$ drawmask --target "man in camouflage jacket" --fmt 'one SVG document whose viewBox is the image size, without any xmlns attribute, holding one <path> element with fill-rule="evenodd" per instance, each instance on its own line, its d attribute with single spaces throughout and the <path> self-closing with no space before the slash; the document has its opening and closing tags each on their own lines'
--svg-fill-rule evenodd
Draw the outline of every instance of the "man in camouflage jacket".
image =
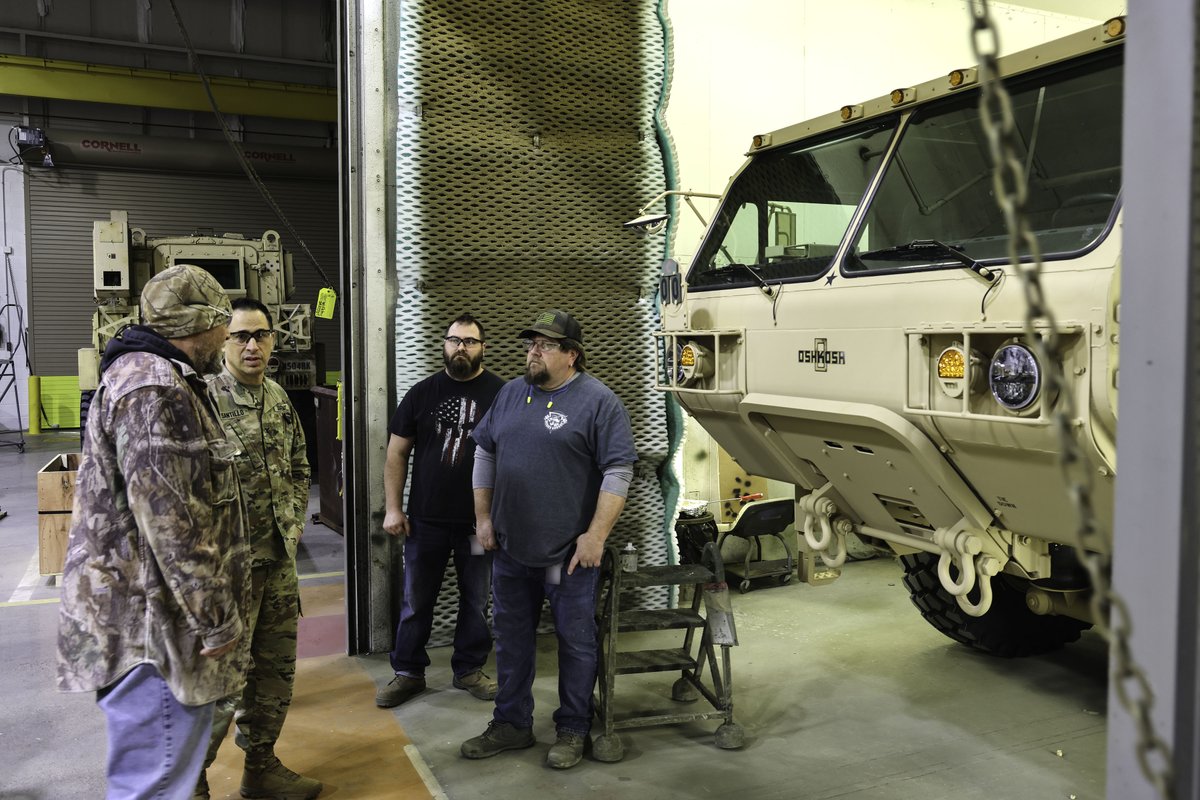
<svg viewBox="0 0 1200 800">
<path fill-rule="evenodd" d="M 248 649 L 243 614 L 248 597 L 249 579 L 243 512 L 233 456 L 200 374 L 217 370 L 230 316 L 230 302 L 213 276 L 195 267 L 177 264 L 149 280 L 141 296 L 142 325 L 129 326 L 108 344 L 101 365 L 101 382 L 92 400 L 78 477 L 63 582 L 58 648 L 58 686 L 64 691 L 94 691 L 107 719 L 109 745 L 107 768 L 109 798 L 186 796 L 201 768 L 216 700 L 241 689 Z"/>
<path fill-rule="evenodd" d="M 246 750 L 241 795 L 254 798 L 316 798 L 323 784 L 285 768 L 273 753 L 291 701 L 295 672 L 298 620 L 300 607 L 295 558 L 306 515 L 310 481 L 304 434 L 297 414 L 282 386 L 265 376 L 275 337 L 268 309 L 256 299 L 241 298 L 232 302 L 233 313 L 224 353 L 224 370 L 207 380 L 228 439 L 237 448 L 236 465 L 247 510 L 248 537 L 251 551 L 252 595 L 249 610 L 251 665 L 244 691 L 217 702 L 206 766 L 212 763 L 237 711 L 238 744 Z M 202 773 L 192 798 L 209 798 L 206 775 Z"/>
</svg>

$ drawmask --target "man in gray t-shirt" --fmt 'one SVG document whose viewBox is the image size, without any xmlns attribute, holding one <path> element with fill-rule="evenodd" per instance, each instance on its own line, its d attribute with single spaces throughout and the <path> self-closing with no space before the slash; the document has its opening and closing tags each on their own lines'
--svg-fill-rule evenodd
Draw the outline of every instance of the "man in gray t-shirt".
<svg viewBox="0 0 1200 800">
<path fill-rule="evenodd" d="M 533 746 L 532 689 L 536 662 L 536 630 L 544 598 L 549 598 L 558 640 L 560 706 L 554 715 L 558 738 L 546 757 L 548 766 L 564 769 L 579 763 L 590 731 L 598 649 L 594 602 L 604 544 L 623 507 L 636 454 L 628 416 L 618 397 L 601 382 L 587 374 L 581 326 L 570 314 L 554 310 L 542 313 L 519 335 L 526 340 L 526 375 L 505 385 L 472 435 L 477 445 L 473 477 L 477 537 L 486 549 L 497 550 L 493 564 L 493 616 L 499 689 L 492 721 L 485 732 L 461 745 L 465 758 L 486 758 L 507 750 Z"/>
</svg>

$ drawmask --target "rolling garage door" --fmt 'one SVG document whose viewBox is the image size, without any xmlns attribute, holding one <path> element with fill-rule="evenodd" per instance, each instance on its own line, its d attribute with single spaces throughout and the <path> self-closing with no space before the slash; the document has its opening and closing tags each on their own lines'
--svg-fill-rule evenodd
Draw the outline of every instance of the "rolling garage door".
<svg viewBox="0 0 1200 800">
<path fill-rule="evenodd" d="M 43 409 L 47 423 L 67 427 L 78 426 L 77 350 L 91 345 L 92 291 L 92 221 L 109 219 L 109 210 L 127 210 L 131 227 L 143 228 L 149 236 L 186 235 L 196 232 L 220 234 L 231 232 L 257 238 L 267 229 L 279 230 L 285 248 L 293 253 L 296 289 L 290 301 L 315 304 L 317 292 L 324 284 L 314 267 L 245 176 L 139 172 L 72 166 L 66 169 L 36 170 L 29 175 L 30 223 L 30 349 L 36 374 L 43 376 Z M 338 254 L 338 212 L 336 179 L 269 178 L 270 192 L 331 279 L 336 278 Z M 315 340 L 325 348 L 325 370 L 339 370 L 338 328 L 335 321 L 316 320 Z"/>
</svg>

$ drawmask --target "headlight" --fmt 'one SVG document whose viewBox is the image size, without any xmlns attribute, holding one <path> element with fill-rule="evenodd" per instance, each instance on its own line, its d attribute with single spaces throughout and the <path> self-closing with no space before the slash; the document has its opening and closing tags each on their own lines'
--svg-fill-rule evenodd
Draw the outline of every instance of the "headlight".
<svg viewBox="0 0 1200 800">
<path fill-rule="evenodd" d="M 1000 405 L 1009 410 L 1016 411 L 1029 407 L 1038 397 L 1041 386 L 1040 367 L 1034 354 L 1029 348 L 1021 344 L 1009 344 L 1001 347 L 993 356 L 989 371 L 989 383 L 992 394 Z"/>
</svg>

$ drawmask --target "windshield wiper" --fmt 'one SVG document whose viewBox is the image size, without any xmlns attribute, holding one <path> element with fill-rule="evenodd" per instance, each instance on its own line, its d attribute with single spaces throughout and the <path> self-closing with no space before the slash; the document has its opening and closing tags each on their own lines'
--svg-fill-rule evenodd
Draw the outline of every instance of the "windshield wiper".
<svg viewBox="0 0 1200 800">
<path fill-rule="evenodd" d="M 755 267 L 742 263 L 732 262 L 712 269 L 705 274 L 716 277 L 722 277 L 736 271 L 743 271 L 751 275 L 757 283 L 762 291 L 769 297 L 773 296 L 775 289 L 764 280 Z"/>
<path fill-rule="evenodd" d="M 893 258 L 906 259 L 943 258 L 948 257 L 967 267 L 986 281 L 990 282 L 995 280 L 995 273 L 972 258 L 960 249 L 936 239 L 918 239 L 909 243 L 858 254 L 859 259 L 873 259 L 888 260 Z"/>
</svg>

